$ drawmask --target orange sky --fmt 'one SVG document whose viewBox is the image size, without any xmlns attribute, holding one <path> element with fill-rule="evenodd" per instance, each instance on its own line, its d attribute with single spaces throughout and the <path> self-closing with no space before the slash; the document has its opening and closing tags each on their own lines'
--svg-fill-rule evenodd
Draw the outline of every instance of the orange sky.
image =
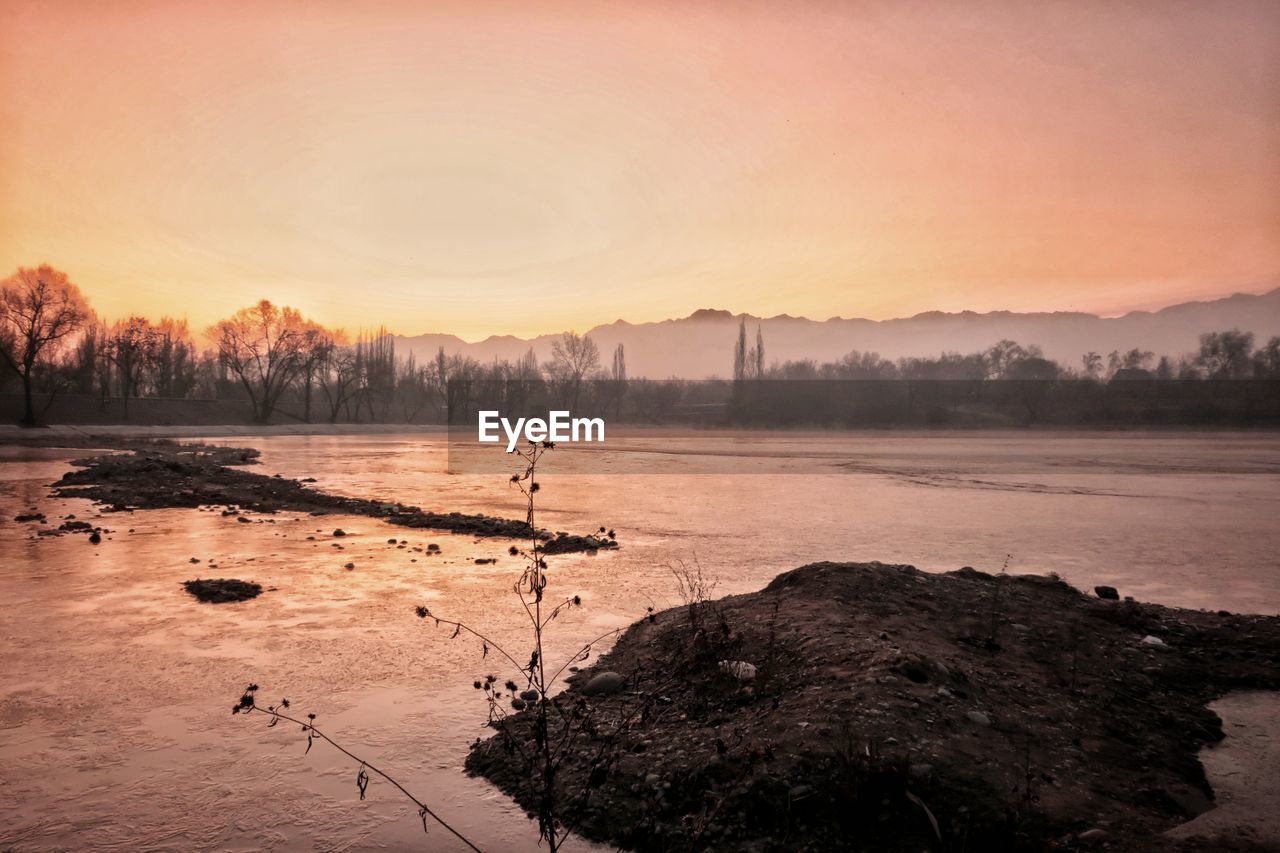
<svg viewBox="0 0 1280 853">
<path fill-rule="evenodd" d="M 930 309 L 1115 311 L 1280 286 L 1280 2 L 1023 2 L 641 3 L 167 3 L 8 1 L 0 6 L 0 271 L 47 261 L 67 271 L 103 314 L 186 314 L 197 328 L 263 295 L 347 329 L 384 324 L 398 332 L 450 331 L 472 339 L 492 333 L 532 334 L 614 320 L 660 320 L 709 306 L 761 314 L 892 317 Z"/>
</svg>

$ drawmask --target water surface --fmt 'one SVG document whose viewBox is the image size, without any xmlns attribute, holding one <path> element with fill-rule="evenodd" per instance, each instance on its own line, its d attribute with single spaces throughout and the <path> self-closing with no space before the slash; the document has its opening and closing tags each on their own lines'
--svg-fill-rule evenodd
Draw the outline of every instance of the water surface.
<svg viewBox="0 0 1280 853">
<path fill-rule="evenodd" d="M 0 758 L 8 777 L 0 807 L 0 847 L 7 849 L 358 849 L 423 843 L 417 814 L 377 780 L 360 803 L 352 764 L 319 745 L 306 757 L 301 734 L 228 713 L 244 684 L 256 681 L 265 700 L 287 696 L 299 712 L 316 711 L 320 726 L 389 770 L 486 849 L 534 849 L 528 821 L 501 793 L 459 772 L 469 742 L 483 734 L 484 706 L 470 682 L 487 672 L 509 676 L 477 648 L 413 617 L 415 603 L 466 620 L 527 656 L 511 583 L 518 568 L 503 541 L 398 529 L 370 519 L 281 514 L 244 525 L 215 511 L 168 510 L 100 515 L 85 501 L 49 499 L 47 487 L 84 451 L 2 449 L 0 453 L 0 579 L 8 606 L 0 616 Z M 549 656 L 567 653 L 593 636 L 677 601 L 669 565 L 697 562 L 726 594 L 759 588 L 779 572 L 816 560 L 882 560 L 942 571 L 961 567 L 1060 574 L 1082 589 L 1105 582 L 1144 601 L 1271 614 L 1280 610 L 1280 436 L 1165 433 L 755 434 L 634 435 L 560 465 L 583 473 L 545 473 L 542 524 L 575 533 L 612 526 L 624 546 L 618 552 L 553 558 L 552 591 L 583 596 L 586 605 L 556 622 Z M 443 436 L 238 437 L 219 441 L 262 448 L 262 472 L 318 479 L 317 488 L 444 510 L 520 515 L 520 497 L 494 472 L 449 474 Z M 199 575 L 250 578 L 275 589 L 244 605 L 202 606 L 181 591 L 180 582 Z M 115 530 L 97 547 L 80 536 L 37 539 L 12 516 L 31 505 L 56 518 L 71 513 Z M 430 828 L 429 849 L 458 849 L 443 830 Z M 430 559 L 412 549 L 439 542 L 444 556 Z M 354 535 L 334 540 L 335 526 Z"/>
</svg>

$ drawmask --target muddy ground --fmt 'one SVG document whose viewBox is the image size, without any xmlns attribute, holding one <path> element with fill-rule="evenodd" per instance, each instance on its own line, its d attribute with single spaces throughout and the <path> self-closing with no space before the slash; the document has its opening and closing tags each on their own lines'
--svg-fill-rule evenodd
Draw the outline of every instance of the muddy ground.
<svg viewBox="0 0 1280 853">
<path fill-rule="evenodd" d="M 1053 578 L 985 574 L 969 569 L 939 575 L 895 565 L 817 563 L 783 574 L 759 592 L 668 610 L 632 625 L 611 651 L 554 700 L 551 739 L 565 745 L 557 779 L 571 827 L 592 839 L 638 850 L 1125 850 L 1262 850 L 1239 838 L 1167 839 L 1162 833 L 1215 805 L 1196 751 L 1222 737 L 1221 720 L 1205 705 L 1232 689 L 1280 689 L 1280 618 L 1183 610 L 1087 595 Z M 532 773 L 522 758 L 532 739 L 532 711 L 523 711 L 497 724 L 500 733 L 475 745 L 466 765 L 533 809 Z"/>
<path fill-rule="evenodd" d="M 242 468 L 256 463 L 259 452 L 253 449 L 177 443 L 164 441 L 144 442 L 123 442 L 120 451 L 73 460 L 75 467 L 53 486 L 56 496 L 85 498 L 102 504 L 107 511 L 120 512 L 160 508 L 222 506 L 229 514 L 244 511 L 271 513 L 279 511 L 369 516 L 403 527 L 438 530 L 481 537 L 529 539 L 530 526 L 524 521 L 474 514 L 429 511 L 412 506 L 330 494 L 309 487 L 306 481 L 253 473 Z M 550 554 L 591 551 L 616 547 L 618 542 L 606 533 L 585 536 L 561 532 L 542 531 L 541 551 Z"/>
</svg>

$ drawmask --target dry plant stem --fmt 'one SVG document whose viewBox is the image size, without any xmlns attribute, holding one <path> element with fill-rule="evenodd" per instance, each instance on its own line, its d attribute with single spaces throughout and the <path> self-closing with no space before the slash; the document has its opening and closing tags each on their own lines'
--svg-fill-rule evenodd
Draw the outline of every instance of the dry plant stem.
<svg viewBox="0 0 1280 853">
<path fill-rule="evenodd" d="M 539 782 L 537 815 L 540 841 L 545 840 L 551 853 L 556 853 L 570 833 L 560 820 L 564 805 L 556 792 L 556 774 L 570 744 L 582 733 L 581 706 L 570 716 L 547 696 L 549 688 L 573 662 L 587 659 L 594 645 L 621 632 L 620 627 L 607 631 L 583 646 L 548 678 L 544 655 L 542 631 L 564 610 L 582 604 L 577 595 L 562 600 L 549 610 L 542 607 L 547 582 L 541 537 L 535 523 L 535 495 L 540 489 L 535 477 L 538 460 L 555 445 L 546 441 L 515 451 L 524 464 L 524 470 L 510 478 L 526 498 L 529 550 L 511 546 L 510 555 L 523 557 L 527 565 L 513 586 L 533 629 L 533 649 L 528 664 L 524 664 L 499 644 L 463 622 L 441 618 L 422 605 L 415 608 L 418 617 L 453 628 L 453 638 L 465 632 L 481 641 L 485 658 L 492 649 L 519 671 L 536 698 L 517 696 L 515 682 L 507 681 L 512 708 L 523 710 L 528 702 L 537 701 L 533 710 L 534 744 L 531 752 L 511 732 L 506 724 L 510 715 L 500 701 L 504 695 L 496 688 L 497 676 L 491 675 L 475 682 L 476 689 L 484 689 L 489 705 L 489 725 L 503 734 Z M 321 739 L 361 765 L 356 782 L 363 800 L 370 772 L 388 781 L 417 807 L 425 830 L 430 817 L 474 851 L 479 849 L 392 777 L 343 747 L 313 726 L 314 714 L 305 721 L 282 714 L 280 709 L 289 707 L 287 699 L 275 706 L 259 707 L 253 699 L 258 685 L 250 685 L 232 710 L 236 713 L 260 712 L 271 717 L 270 727 L 283 720 L 299 724 L 308 739 L 308 751 L 314 739 Z M 600 751 L 599 763 L 623 730 L 650 703 L 644 703 L 624 719 Z M 551 718 L 553 707 L 557 722 L 563 729 L 552 743 Z M 607 539 L 613 541 L 613 531 L 607 531 Z M 604 537 L 607 530 L 601 526 L 599 534 Z"/>
<path fill-rule="evenodd" d="M 282 713 L 275 709 L 265 709 L 255 704 L 246 707 L 245 712 L 255 711 L 272 717 L 274 721 L 283 720 L 300 725 L 309 736 L 321 739 L 351 759 L 360 763 L 361 767 L 379 776 L 391 784 L 419 808 L 419 813 L 422 818 L 425 831 L 428 816 L 472 850 L 482 853 L 480 849 L 438 815 L 428 806 L 416 797 L 394 778 L 370 763 L 349 751 L 317 728 L 311 722 L 300 720 Z"/>
</svg>

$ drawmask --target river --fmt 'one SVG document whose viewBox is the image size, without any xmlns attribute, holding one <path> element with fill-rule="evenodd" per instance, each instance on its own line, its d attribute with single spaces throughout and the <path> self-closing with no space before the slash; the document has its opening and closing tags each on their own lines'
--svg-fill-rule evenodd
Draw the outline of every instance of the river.
<svg viewBox="0 0 1280 853">
<path fill-rule="evenodd" d="M 484 734 L 485 707 L 471 681 L 489 672 L 508 677 L 478 646 L 414 617 L 417 603 L 474 625 L 524 657 L 528 652 L 511 583 L 519 569 L 505 542 L 395 528 L 365 517 L 255 516 L 251 525 L 209 510 L 166 510 L 100 515 L 85 501 L 50 499 L 47 489 L 83 451 L 0 447 L 0 569 L 6 605 L 0 613 L 0 764 L 6 769 L 0 823 L 0 849 L 219 850 L 400 848 L 424 843 L 416 812 L 377 779 L 360 802 L 353 764 L 322 745 L 309 752 L 301 732 L 228 713 L 244 685 L 257 682 L 263 701 L 286 697 L 327 732 L 395 776 L 484 849 L 536 849 L 530 823 L 500 792 L 459 772 L 469 742 Z M 670 566 L 696 564 L 724 595 L 759 588 L 779 572 L 816 560 L 903 562 L 925 569 L 1057 573 L 1083 590 L 1105 583 L 1141 600 L 1180 606 L 1275 614 L 1280 601 L 1280 436 L 1263 433 L 639 433 L 589 449 L 557 450 L 541 480 L 539 524 L 570 533 L 615 528 L 622 549 L 551 559 L 551 591 L 585 600 L 553 625 L 549 659 L 646 612 L 679 603 Z M 496 468 L 453 470 L 443 435 L 237 437 L 218 442 L 259 447 L 263 473 L 316 478 L 319 489 L 440 509 L 520 516 L 520 497 Z M 270 589 L 257 599 L 238 605 L 201 605 L 182 592 L 180 581 L 199 576 L 254 579 Z M 39 538 L 12 517 L 29 506 L 56 518 L 71 514 L 114 530 L 96 547 L 77 535 Z M 426 849 L 460 849 L 442 829 L 432 826 Z M 438 542 L 439 558 L 414 550 Z"/>
</svg>

